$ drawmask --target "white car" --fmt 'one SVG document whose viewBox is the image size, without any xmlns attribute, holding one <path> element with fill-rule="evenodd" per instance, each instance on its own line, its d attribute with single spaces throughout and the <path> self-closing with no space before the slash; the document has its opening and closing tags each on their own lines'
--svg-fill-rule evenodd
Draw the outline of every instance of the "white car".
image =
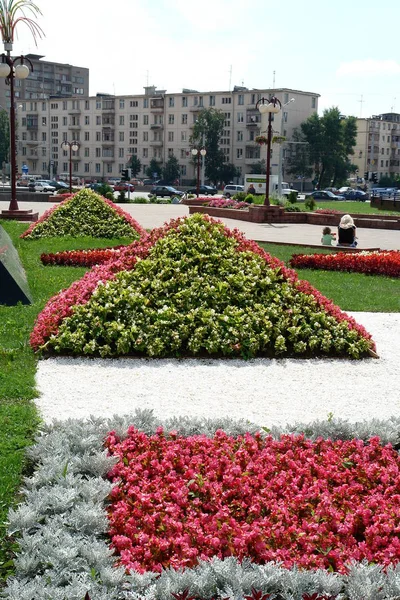
<svg viewBox="0 0 400 600">
<path fill-rule="evenodd" d="M 28 186 L 30 191 L 45 192 L 53 192 L 57 189 L 53 186 L 52 186 L 45 181 L 35 181 L 37 182 L 33 182 Z"/>
</svg>

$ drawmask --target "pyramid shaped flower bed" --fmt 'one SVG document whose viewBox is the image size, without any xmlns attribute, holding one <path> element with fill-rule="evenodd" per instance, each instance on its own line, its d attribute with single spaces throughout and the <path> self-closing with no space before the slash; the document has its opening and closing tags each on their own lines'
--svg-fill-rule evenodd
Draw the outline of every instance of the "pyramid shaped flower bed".
<svg viewBox="0 0 400 600">
<path fill-rule="evenodd" d="M 35 239 L 51 237 L 61 237 L 65 236 L 78 237 L 86 236 L 106 238 L 125 237 L 136 239 L 145 234 L 143 228 L 126 212 L 109 200 L 89 189 L 83 189 L 45 212 L 39 220 L 31 225 L 20 237 L 28 239 Z"/>
<path fill-rule="evenodd" d="M 123 250 L 119 258 L 95 267 L 80 280 L 51 300 L 39 316 L 31 337 L 33 348 L 56 353 L 99 356 L 144 355 L 155 357 L 177 356 L 240 356 L 244 358 L 259 356 L 306 356 L 325 355 L 359 357 L 367 355 L 374 346 L 370 336 L 364 329 L 305 281 L 299 281 L 295 272 L 285 268 L 283 263 L 267 254 L 256 244 L 245 239 L 241 232 L 228 230 L 223 224 L 203 215 L 196 214 L 188 218 L 176 220 Z"/>
</svg>

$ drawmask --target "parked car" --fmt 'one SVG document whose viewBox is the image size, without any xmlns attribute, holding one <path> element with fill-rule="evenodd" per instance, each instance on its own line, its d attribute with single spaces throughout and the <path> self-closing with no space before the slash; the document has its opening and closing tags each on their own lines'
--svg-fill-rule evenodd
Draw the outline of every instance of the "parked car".
<svg viewBox="0 0 400 600">
<path fill-rule="evenodd" d="M 321 190 L 316 190 L 308 195 L 308 196 L 313 198 L 316 200 L 325 200 L 330 201 L 335 200 L 333 201 L 345 200 L 345 197 L 342 195 L 333 194 L 331 191 L 327 190 L 319 191 Z"/>
<path fill-rule="evenodd" d="M 214 195 L 218 193 L 218 191 L 215 187 L 204 185 L 200 185 L 199 188 L 199 193 L 202 195 Z M 193 187 L 186 190 L 187 195 L 188 194 L 197 194 L 197 187 Z"/>
<path fill-rule="evenodd" d="M 57 189 L 55 187 L 50 185 L 47 181 L 43 180 L 44 181 L 38 181 L 29 183 L 28 187 L 29 191 L 36 192 L 53 192 Z"/>
<path fill-rule="evenodd" d="M 52 186 L 55 187 L 56 190 L 61 190 L 59 189 L 65 190 L 69 190 L 69 185 L 66 183 L 62 181 L 50 180 L 46 180 L 47 183 Z"/>
<path fill-rule="evenodd" d="M 178 190 L 171 186 L 154 186 L 151 191 L 151 194 L 156 196 L 163 197 L 171 197 L 175 196 L 182 197 L 184 194 L 184 192 Z"/>
<path fill-rule="evenodd" d="M 91 189 L 96 192 L 100 190 L 104 185 L 108 185 L 109 184 L 99 183 L 91 183 L 85 185 L 85 188 Z M 112 190 L 111 186 L 110 189 Z"/>
<path fill-rule="evenodd" d="M 144 179 L 143 181 L 143 185 L 146 186 L 154 186 L 155 182 L 153 179 Z"/>
<path fill-rule="evenodd" d="M 365 202 L 368 198 L 368 194 L 364 192 L 361 190 L 357 190 L 351 189 L 351 190 L 343 192 L 342 196 L 344 196 L 346 200 L 354 200 L 361 201 Z"/>
<path fill-rule="evenodd" d="M 128 192 L 126 191 L 134 192 L 135 190 L 135 188 L 133 184 L 126 182 L 120 182 L 115 185 L 114 186 L 114 191 L 117 191 L 122 192 L 120 191 Z"/>
<path fill-rule="evenodd" d="M 227 184 L 224 188 L 223 193 L 225 197 L 229 198 L 233 195 L 238 192 L 244 192 L 244 186 L 242 185 Z"/>
<path fill-rule="evenodd" d="M 17 187 L 28 187 L 30 182 L 29 181 L 28 179 L 21 179 L 17 181 L 16 184 Z M 8 183 L 9 185 L 9 182 Z"/>
</svg>

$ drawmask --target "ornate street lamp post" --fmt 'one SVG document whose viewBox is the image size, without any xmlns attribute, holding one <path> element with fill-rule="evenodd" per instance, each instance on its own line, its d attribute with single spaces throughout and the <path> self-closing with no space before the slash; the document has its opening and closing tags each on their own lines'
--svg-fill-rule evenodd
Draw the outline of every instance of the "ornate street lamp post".
<svg viewBox="0 0 400 600">
<path fill-rule="evenodd" d="M 201 149 L 193 148 L 191 151 L 193 157 L 197 157 L 197 197 L 199 197 L 200 187 L 200 156 L 204 158 L 206 154 L 207 153 L 205 148 L 199 148 Z"/>
<path fill-rule="evenodd" d="M 74 140 L 70 142 L 68 141 L 64 141 L 61 143 L 61 147 L 65 150 L 69 150 L 69 192 L 72 193 L 72 152 L 76 152 L 78 151 L 80 147 L 80 143 L 78 141 Z"/>
<path fill-rule="evenodd" d="M 266 173 L 266 189 L 264 206 L 270 206 L 269 195 L 270 171 L 271 148 L 272 136 L 272 115 L 278 113 L 281 109 L 281 103 L 279 99 L 273 96 L 270 99 L 262 98 L 257 102 L 256 106 L 261 114 L 268 114 L 268 123 L 266 144 L 267 148 Z M 262 145 L 265 141 L 260 141 Z"/>
</svg>

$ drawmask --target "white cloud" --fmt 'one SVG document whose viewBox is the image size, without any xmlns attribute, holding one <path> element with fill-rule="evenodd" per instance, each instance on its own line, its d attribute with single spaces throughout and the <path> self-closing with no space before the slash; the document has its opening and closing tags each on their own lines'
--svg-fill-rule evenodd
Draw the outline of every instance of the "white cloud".
<svg viewBox="0 0 400 600">
<path fill-rule="evenodd" d="M 390 59 L 386 60 L 366 59 L 364 60 L 356 60 L 344 63 L 341 63 L 336 73 L 339 76 L 343 76 L 351 75 L 349 76 L 381 75 L 400 74 L 400 64 L 394 60 Z"/>
</svg>

